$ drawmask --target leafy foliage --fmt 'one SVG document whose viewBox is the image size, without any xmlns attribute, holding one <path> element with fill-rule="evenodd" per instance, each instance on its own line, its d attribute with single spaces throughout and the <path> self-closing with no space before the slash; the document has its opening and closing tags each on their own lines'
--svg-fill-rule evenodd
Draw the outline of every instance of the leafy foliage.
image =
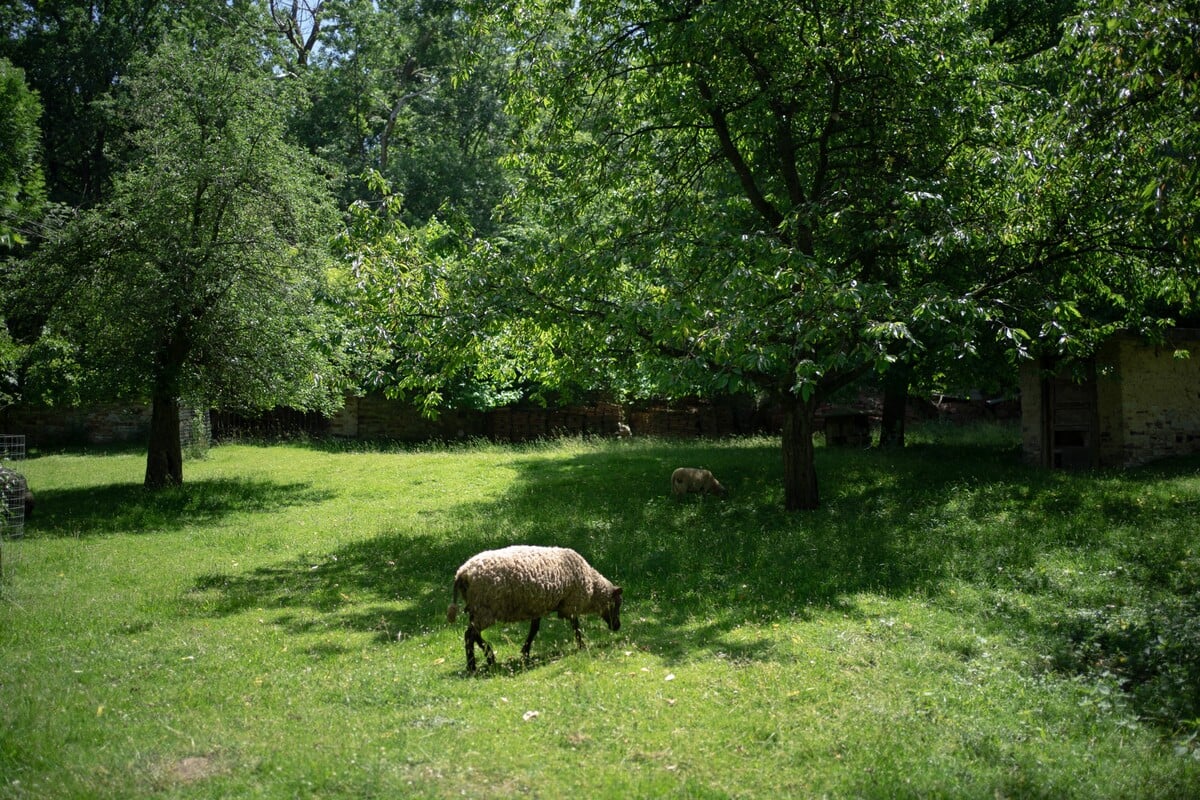
<svg viewBox="0 0 1200 800">
<path fill-rule="evenodd" d="M 7 60 L 0 58 L 0 247 L 24 241 L 19 229 L 34 218 L 44 198 L 44 187 L 39 157 L 40 153 L 37 122 L 41 114 L 41 107 L 36 95 L 25 84 L 23 71 L 12 66 Z"/>
<path fill-rule="evenodd" d="M 45 110 L 42 122 L 46 180 L 50 200 L 75 206 L 96 204 L 105 194 L 114 167 L 112 146 L 123 127 L 123 121 L 105 113 L 98 104 L 126 72 L 133 57 L 151 52 L 176 15 L 189 4 L 185 1 L 111 0 L 83 4 L 74 0 L 18 0 L 0 6 L 0 53 L 25 70 L 30 86 L 38 92 Z"/>
<path fill-rule="evenodd" d="M 416 3 L 409 0 L 325 0 L 313 3 L 311 20 L 292 4 L 290 15 L 271 2 L 276 21 L 286 30 L 305 30 L 313 45 L 310 49 L 284 48 L 283 68 L 304 86 L 311 103 L 293 113 L 292 128 L 304 143 L 339 168 L 342 179 L 341 194 L 344 204 L 371 197 L 368 173 L 378 172 L 406 200 L 400 212 L 409 224 L 419 224 L 449 205 L 479 229 L 488 228 L 492 209 L 507 188 L 496 161 L 505 147 L 506 121 L 502 111 L 505 70 L 504 44 L 496 35 L 474 25 L 456 2 L 441 1 Z"/>
<path fill-rule="evenodd" d="M 1096 146 L 1112 150 L 1106 176 L 1111 177 L 1118 165 L 1132 166 L 1128 191 L 1120 198 L 1142 213 L 1138 220 L 1173 233 L 1187 252 L 1195 254 L 1200 170 L 1194 155 L 1200 145 L 1196 124 L 1200 93 L 1200 23 L 1193 3 L 1171 2 L 1151 5 L 1103 0 L 1085 3 L 1084 13 L 1070 26 L 1062 52 L 1078 65 L 1079 83 L 1072 87 L 1067 120 L 1075 125 L 1074 135 L 1090 137 Z"/>
<path fill-rule="evenodd" d="M 22 71 L 0 56 L 0 253 L 27 242 L 26 233 L 37 219 L 45 198 L 40 156 L 38 125 L 41 107 L 37 97 L 26 85 Z M 0 404 L 7 405 L 19 392 L 17 377 L 22 351 L 6 327 L 0 328 Z"/>
<path fill-rule="evenodd" d="M 982 201 L 972 248 L 979 270 L 979 290 L 1004 303 L 1003 313 L 1013 327 L 1027 330 L 1042 350 L 1084 358 L 1112 331 L 1125 328 L 1153 335 L 1193 309 L 1198 274 L 1187 253 L 1193 240 L 1194 210 L 1188 210 L 1189 182 L 1196 178 L 1188 159 L 1175 157 L 1175 147 L 1190 136 L 1194 89 L 1185 54 L 1194 50 L 1195 30 L 1175 4 L 1146 7 L 1141 4 L 1107 0 L 1080 3 L 1080 15 L 1067 20 L 1061 42 L 1029 59 L 1016 74 L 1024 88 L 1000 109 L 1001 125 L 993 144 L 968 156 L 993 168 L 978 171 L 991 179 L 976 189 Z M 1157 186 L 1184 194 L 1153 200 Z"/>
<path fill-rule="evenodd" d="M 955 154 L 983 133 L 990 63 L 986 40 L 957 3 L 687 3 L 679 5 L 648 3 L 593 3 L 567 13 L 560 36 L 548 25 L 524 58 L 525 90 L 515 106 L 527 132 L 521 157 L 513 162 L 525 181 L 512 217 L 532 223 L 514 231 L 512 258 L 487 270 L 488 277 L 540 300 L 549 340 L 563 345 L 559 368 L 591 363 L 599 353 L 619 353 L 601 368 L 666 393 L 719 390 L 760 393 L 796 408 L 798 446 L 803 451 L 815 404 L 918 342 L 921 326 L 979 313 L 955 278 L 936 270 L 939 247 L 963 222 L 948 168 Z M 789 505 L 815 505 L 815 484 L 791 487 Z M 513 25 L 551 11 L 529 3 Z M 801 471 L 811 468 L 811 451 L 797 456 Z"/>
</svg>

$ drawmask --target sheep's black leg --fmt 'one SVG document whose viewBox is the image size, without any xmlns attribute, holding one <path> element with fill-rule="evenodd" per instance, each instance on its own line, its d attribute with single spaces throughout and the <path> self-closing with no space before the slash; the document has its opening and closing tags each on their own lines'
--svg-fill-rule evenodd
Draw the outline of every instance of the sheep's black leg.
<svg viewBox="0 0 1200 800">
<path fill-rule="evenodd" d="M 493 648 L 487 641 L 483 639 L 481 633 L 477 631 L 476 636 L 476 640 L 483 650 L 485 654 L 488 665 L 495 665 L 495 658 Z"/>
<path fill-rule="evenodd" d="M 490 666 L 495 663 L 494 651 L 490 645 L 473 626 L 469 625 L 466 631 L 465 638 L 465 643 L 467 659 L 467 667 L 468 671 L 475 671 L 476 667 L 476 663 L 474 651 L 474 645 L 478 643 L 484 652 L 487 662 Z"/>
<path fill-rule="evenodd" d="M 578 649 L 585 647 L 585 646 L 578 617 L 569 618 L 573 628 Z"/>
<path fill-rule="evenodd" d="M 522 656 L 527 659 L 529 657 L 532 643 L 540 628 L 540 617 L 536 617 L 531 620 L 530 626 L 527 638 L 522 648 Z"/>
</svg>

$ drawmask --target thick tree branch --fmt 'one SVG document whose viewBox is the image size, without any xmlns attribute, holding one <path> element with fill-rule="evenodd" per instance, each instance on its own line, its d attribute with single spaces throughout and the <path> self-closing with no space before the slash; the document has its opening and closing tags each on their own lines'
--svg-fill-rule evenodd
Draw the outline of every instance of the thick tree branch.
<svg viewBox="0 0 1200 800">
<path fill-rule="evenodd" d="M 394 102 L 381 136 L 380 147 L 380 171 L 386 174 L 389 158 L 389 146 L 397 119 L 402 109 L 410 102 L 423 94 L 422 90 L 418 89 L 404 94 Z M 432 37 L 431 31 L 425 29 L 413 47 L 413 52 L 409 55 L 400 71 L 398 83 L 401 87 L 414 83 L 420 77 L 419 64 L 416 52 L 428 44 Z"/>
<path fill-rule="evenodd" d="M 758 185 L 752 170 L 740 151 L 732 135 L 725 110 L 717 104 L 714 93 L 704 78 L 697 78 L 697 86 L 701 96 L 705 103 L 705 109 L 713 125 L 723 156 L 733 169 L 747 197 L 756 211 L 773 230 L 779 229 L 785 221 L 784 215 L 771 203 Z"/>
<path fill-rule="evenodd" d="M 743 43 L 738 47 L 757 81 L 775 121 L 778 165 L 792 208 L 801 208 L 807 201 L 797 166 L 798 160 L 798 150 L 792 128 L 797 106 L 794 100 L 784 100 L 773 86 L 773 76 L 750 47 Z"/>
</svg>

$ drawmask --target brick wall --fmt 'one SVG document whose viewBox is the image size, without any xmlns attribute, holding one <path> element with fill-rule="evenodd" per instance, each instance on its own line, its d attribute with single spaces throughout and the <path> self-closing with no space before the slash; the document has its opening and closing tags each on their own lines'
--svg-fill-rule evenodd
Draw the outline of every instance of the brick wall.
<svg viewBox="0 0 1200 800">
<path fill-rule="evenodd" d="M 26 447 L 30 449 L 79 445 L 105 445 L 146 442 L 149 435 L 151 408 L 148 404 L 103 404 L 89 407 L 12 406 L 0 410 L 0 433 L 19 434 L 26 436 Z M 207 444 L 210 433 L 208 413 L 185 406 L 180 407 L 180 438 L 183 446 Z"/>
<path fill-rule="evenodd" d="M 1200 453 L 1200 331 L 1180 330 L 1162 347 L 1149 344 L 1131 336 L 1118 336 L 1106 343 L 1097 356 L 1097 382 L 1100 429 L 1100 459 L 1102 464 L 1132 466 L 1171 456 Z M 1187 352 L 1190 357 L 1178 357 L 1175 351 Z"/>
<path fill-rule="evenodd" d="M 1101 466 L 1134 466 L 1171 456 L 1200 453 L 1200 330 L 1180 329 L 1173 332 L 1164 345 L 1156 346 L 1130 334 L 1116 334 L 1100 348 L 1095 357 L 1096 383 L 1096 417 L 1098 461 Z M 1021 372 L 1023 454 L 1030 463 L 1040 463 L 1043 453 L 1046 409 L 1042 408 L 1042 377 L 1036 365 L 1026 365 Z M 1176 351 L 1188 353 L 1188 357 L 1177 357 Z"/>
<path fill-rule="evenodd" d="M 151 410 L 149 404 L 106 404 L 88 407 L 11 406 L 0 411 L 0 430 L 5 433 L 25 434 L 28 448 L 38 448 L 85 444 L 113 444 L 145 440 L 148 436 Z"/>
</svg>

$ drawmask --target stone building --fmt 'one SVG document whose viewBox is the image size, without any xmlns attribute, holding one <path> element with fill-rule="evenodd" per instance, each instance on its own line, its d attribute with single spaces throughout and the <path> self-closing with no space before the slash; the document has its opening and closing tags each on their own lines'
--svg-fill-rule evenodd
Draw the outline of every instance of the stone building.
<svg viewBox="0 0 1200 800">
<path fill-rule="evenodd" d="M 1200 329 L 1178 329 L 1171 332 L 1164 343 L 1156 345 L 1126 332 L 1110 337 L 1089 361 L 1059 370 L 1049 361 L 1027 365 L 1020 370 L 1023 451 L 1027 460 L 1050 468 L 1132 467 L 1170 456 L 1200 453 Z"/>
</svg>

